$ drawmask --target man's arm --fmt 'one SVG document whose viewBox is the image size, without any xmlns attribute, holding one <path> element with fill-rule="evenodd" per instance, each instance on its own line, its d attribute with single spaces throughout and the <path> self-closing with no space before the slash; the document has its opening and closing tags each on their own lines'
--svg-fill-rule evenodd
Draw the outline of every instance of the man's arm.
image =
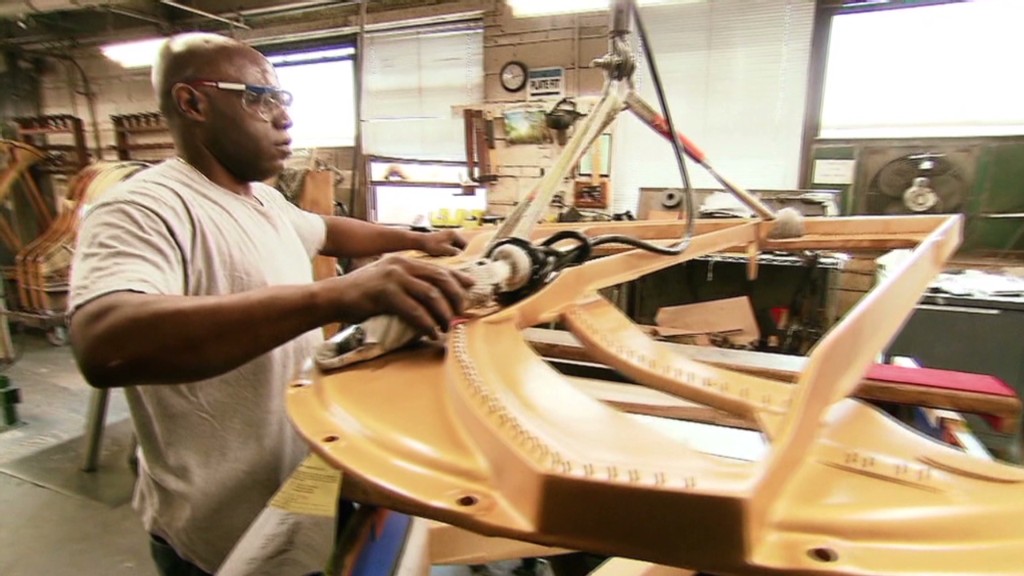
<svg viewBox="0 0 1024 576">
<path fill-rule="evenodd" d="M 144 384 L 163 384 L 191 382 L 219 375 L 237 367 L 303 333 L 333 321 L 357 322 L 381 314 L 395 314 L 427 335 L 436 335 L 437 328 L 446 329 L 452 317 L 462 312 L 465 289 L 473 283 L 468 277 L 430 264 L 392 256 L 345 276 L 299 286 L 276 286 L 226 296 L 169 296 L 117 291 L 82 305 L 73 315 L 70 334 L 75 357 L 87 381 L 95 387 L 104 388 Z"/>
<path fill-rule="evenodd" d="M 419 250 L 433 256 L 454 256 L 465 246 L 465 242 L 453 229 L 429 233 L 416 232 L 401 228 L 384 226 L 348 217 L 325 216 L 326 238 L 321 254 L 340 258 L 351 257 L 364 257 L 409 250 Z"/>
</svg>

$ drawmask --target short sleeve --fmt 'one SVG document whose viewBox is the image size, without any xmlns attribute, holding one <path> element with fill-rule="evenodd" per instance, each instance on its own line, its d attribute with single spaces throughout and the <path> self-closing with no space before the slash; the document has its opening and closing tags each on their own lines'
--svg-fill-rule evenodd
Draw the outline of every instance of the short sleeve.
<svg viewBox="0 0 1024 576">
<path fill-rule="evenodd" d="M 185 254 L 174 226 L 156 211 L 139 203 L 130 201 L 99 203 L 89 211 L 83 220 L 71 266 L 69 314 L 91 300 L 113 292 L 128 291 L 150 294 L 183 295 L 187 286 Z"/>
</svg>

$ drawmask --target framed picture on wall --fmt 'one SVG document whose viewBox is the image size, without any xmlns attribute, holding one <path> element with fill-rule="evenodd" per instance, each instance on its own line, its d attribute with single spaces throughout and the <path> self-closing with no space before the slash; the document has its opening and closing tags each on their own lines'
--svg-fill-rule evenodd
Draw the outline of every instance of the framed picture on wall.
<svg viewBox="0 0 1024 576">
<path fill-rule="evenodd" d="M 545 112 L 541 110 L 507 110 L 503 114 L 506 137 L 506 142 L 511 145 L 526 144 L 541 144 L 551 142 L 551 136 L 545 121 Z"/>
</svg>

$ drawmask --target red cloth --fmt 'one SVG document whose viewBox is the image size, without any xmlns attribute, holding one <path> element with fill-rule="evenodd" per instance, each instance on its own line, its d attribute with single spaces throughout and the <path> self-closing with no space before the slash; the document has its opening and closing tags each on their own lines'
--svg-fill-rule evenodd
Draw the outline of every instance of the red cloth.
<svg viewBox="0 0 1024 576">
<path fill-rule="evenodd" d="M 1004 397 L 1017 397 L 1016 391 L 1000 379 L 993 376 L 947 370 L 895 366 L 891 365 L 875 364 L 868 371 L 866 377 L 873 380 L 926 387 L 960 391 Z M 982 415 L 996 430 L 1003 430 L 1004 424 L 1001 418 L 991 415 Z"/>
<path fill-rule="evenodd" d="M 1000 379 L 993 376 L 937 369 L 893 366 L 893 365 L 874 364 L 868 371 L 867 378 L 880 381 L 929 387 L 1008 397 L 1017 397 L 1015 390 Z"/>
</svg>

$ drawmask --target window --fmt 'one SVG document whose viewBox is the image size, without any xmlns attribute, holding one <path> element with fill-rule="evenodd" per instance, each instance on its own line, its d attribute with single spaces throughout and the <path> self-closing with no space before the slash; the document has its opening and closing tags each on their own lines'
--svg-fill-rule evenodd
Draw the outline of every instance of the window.
<svg viewBox="0 0 1024 576">
<path fill-rule="evenodd" d="M 1024 3 L 1017 0 L 975 0 L 970 2 L 837 15 L 833 18 L 822 107 L 820 137 L 827 138 L 986 136 L 1024 134 L 1024 76 L 1017 71 L 1016 61 L 1024 51 L 1024 34 L 1019 30 L 1024 19 Z"/>
<path fill-rule="evenodd" d="M 676 128 L 699 145 L 719 172 L 747 189 L 790 189 L 797 188 L 814 4 L 807 0 L 716 0 L 708 2 L 646 7 L 641 10 Z M 626 112 L 619 115 L 614 140 L 613 211 L 636 210 L 640 187 L 679 187 L 680 181 L 670 144 Z M 653 107 L 658 107 L 645 62 L 641 57 L 636 74 L 639 92 Z M 718 189 L 722 188 L 695 163 L 687 162 L 694 187 Z"/>
<path fill-rule="evenodd" d="M 487 207 L 487 196 L 485 187 L 477 188 L 473 194 L 465 194 L 463 186 L 466 178 L 466 165 L 460 161 L 416 161 L 371 157 L 368 161 L 368 178 L 371 191 L 371 221 L 389 224 L 404 224 L 446 226 L 479 224 L 479 218 L 468 223 L 464 220 L 469 216 L 477 218 L 483 215 Z"/>
<path fill-rule="evenodd" d="M 272 55 L 267 58 L 274 64 L 281 87 L 293 93 L 294 103 L 288 112 L 294 124 L 289 132 L 293 140 L 293 148 L 349 147 L 354 145 L 355 125 L 353 67 L 354 47 L 334 47 L 305 52 Z"/>
<path fill-rule="evenodd" d="M 483 33 L 481 21 L 474 21 L 426 28 L 367 34 L 364 55 L 362 135 L 365 153 L 384 156 L 439 160 L 465 160 L 464 128 L 461 114 L 452 113 L 455 106 L 479 103 L 483 101 Z"/>
</svg>

